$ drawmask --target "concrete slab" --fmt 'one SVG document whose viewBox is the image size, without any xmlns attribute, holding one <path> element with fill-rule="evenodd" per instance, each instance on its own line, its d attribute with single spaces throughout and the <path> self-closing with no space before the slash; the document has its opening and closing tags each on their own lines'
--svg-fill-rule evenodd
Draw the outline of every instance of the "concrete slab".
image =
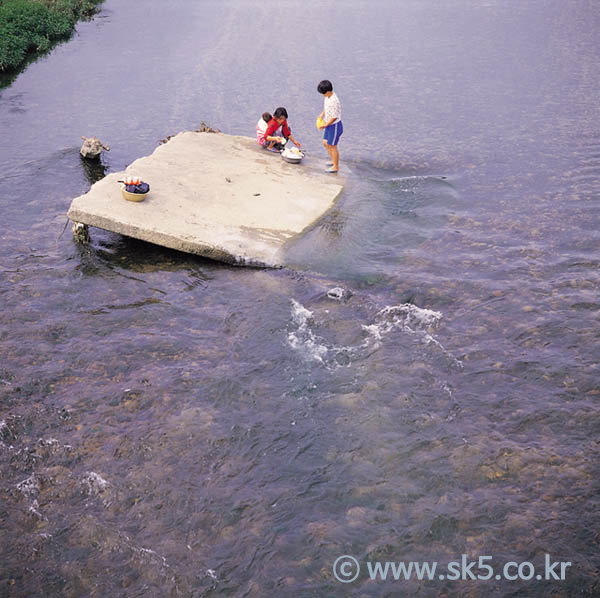
<svg viewBox="0 0 600 598">
<path fill-rule="evenodd" d="M 308 157 L 299 165 L 288 164 L 277 155 L 263 151 L 252 138 L 215 133 L 182 132 L 157 148 L 152 155 L 138 159 L 123 172 L 110 174 L 92 186 L 89 192 L 73 200 L 68 213 L 71 220 L 179 250 L 238 265 L 284 266 L 283 248 L 285 244 L 309 227 L 331 208 L 343 189 L 334 175 L 324 174 L 324 159 L 312 165 Z M 138 176 L 150 184 L 150 192 L 143 202 L 131 202 L 123 199 L 118 181 L 127 175 Z"/>
</svg>

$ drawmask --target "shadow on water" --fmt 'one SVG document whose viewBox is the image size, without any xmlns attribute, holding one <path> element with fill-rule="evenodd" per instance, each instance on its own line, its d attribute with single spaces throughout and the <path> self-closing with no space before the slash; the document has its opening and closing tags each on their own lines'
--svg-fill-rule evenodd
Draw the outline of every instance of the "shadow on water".
<svg viewBox="0 0 600 598">
<path fill-rule="evenodd" d="M 51 52 L 54 47 L 42 52 L 29 54 L 25 60 L 18 69 L 4 72 L 0 72 L 0 100 L 2 97 L 3 91 L 11 85 L 17 79 L 19 75 L 26 71 L 30 64 L 47 55 Z"/>
<path fill-rule="evenodd" d="M 75 31 L 66 37 L 55 41 L 49 48 L 42 51 L 33 51 L 28 53 L 23 61 L 18 68 L 3 72 L 0 72 L 0 100 L 2 97 L 3 90 L 7 88 L 23 73 L 24 73 L 31 64 L 50 55 L 57 46 L 68 42 L 74 37 Z"/>
<path fill-rule="evenodd" d="M 28 52 L 24 59 L 18 67 L 4 72 L 0 72 L 0 100 L 2 97 L 2 91 L 7 88 L 23 73 L 24 73 L 31 64 L 48 56 L 59 46 L 69 42 L 76 36 L 76 28 L 72 32 L 59 39 L 53 40 L 48 48 L 43 50 L 33 51 Z M 81 22 L 88 22 L 97 17 L 102 7 L 92 7 L 90 14 L 80 15 L 78 21 Z"/>
<path fill-rule="evenodd" d="M 426 177 L 438 177 L 443 179 L 447 177 L 441 173 L 451 172 L 455 170 L 455 165 L 439 159 L 433 156 L 413 156 L 403 155 L 401 160 L 395 157 L 385 158 L 366 158 L 354 159 L 350 158 L 345 161 L 353 173 L 363 177 L 367 177 L 377 179 L 394 177 L 401 178 L 406 177 L 406 178 L 419 176 Z"/>
<path fill-rule="evenodd" d="M 445 177 L 447 173 L 452 173 L 462 168 L 459 160 L 430 153 L 416 154 L 405 151 L 399 152 L 397 147 L 390 146 L 394 151 L 379 153 L 375 156 L 364 156 L 356 157 L 344 155 L 342 161 L 348 166 L 352 173 L 365 177 L 381 178 L 387 175 L 397 177 L 432 176 Z"/>
<path fill-rule="evenodd" d="M 94 228 L 91 228 L 91 243 L 87 245 L 76 244 L 79 258 L 81 262 L 77 269 L 86 275 L 94 276 L 104 269 L 115 272 L 122 271 L 139 274 L 148 273 L 188 271 L 199 272 L 209 272 L 217 270 L 234 270 L 236 267 L 198 256 L 182 252 L 132 238 Z M 198 278 L 210 281 L 210 275 L 201 274 Z"/>
<path fill-rule="evenodd" d="M 92 185 L 105 177 L 109 168 L 104 162 L 103 156 L 96 159 L 90 159 L 80 156 L 83 170 L 85 176 L 88 181 Z"/>
</svg>

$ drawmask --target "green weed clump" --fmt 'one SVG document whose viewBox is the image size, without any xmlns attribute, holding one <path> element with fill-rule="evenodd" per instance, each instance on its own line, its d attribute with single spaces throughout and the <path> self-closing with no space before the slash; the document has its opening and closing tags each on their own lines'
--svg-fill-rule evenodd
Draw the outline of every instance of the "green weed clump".
<svg viewBox="0 0 600 598">
<path fill-rule="evenodd" d="M 71 34 L 78 19 L 93 12 L 99 0 L 5 0 L 0 2 L 0 71 L 8 71 L 16 69 L 24 60 L 29 52 L 42 52 L 48 50 L 54 41 L 67 36 Z"/>
</svg>

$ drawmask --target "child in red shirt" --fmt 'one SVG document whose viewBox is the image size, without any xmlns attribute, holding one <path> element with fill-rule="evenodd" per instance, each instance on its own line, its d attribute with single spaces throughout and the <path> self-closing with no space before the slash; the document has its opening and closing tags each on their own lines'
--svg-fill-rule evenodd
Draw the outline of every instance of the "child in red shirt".
<svg viewBox="0 0 600 598">
<path fill-rule="evenodd" d="M 264 136 L 265 143 L 262 148 L 272 151 L 278 152 L 282 150 L 284 140 L 290 140 L 299 148 L 301 148 L 301 143 L 299 142 L 292 136 L 291 131 L 287 123 L 288 113 L 284 107 L 280 107 L 275 110 L 272 118 L 268 124 Z M 281 128 L 282 136 L 277 134 Z"/>
</svg>

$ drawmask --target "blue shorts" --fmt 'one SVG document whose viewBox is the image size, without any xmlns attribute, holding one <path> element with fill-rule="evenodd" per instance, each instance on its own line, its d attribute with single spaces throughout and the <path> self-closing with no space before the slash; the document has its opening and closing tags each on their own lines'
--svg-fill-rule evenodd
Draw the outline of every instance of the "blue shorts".
<svg viewBox="0 0 600 598">
<path fill-rule="evenodd" d="M 328 145 L 333 146 L 337 145 L 341 136 L 343 132 L 343 126 L 342 121 L 338 121 L 337 123 L 333 123 L 324 129 L 323 139 L 326 140 Z"/>
</svg>

